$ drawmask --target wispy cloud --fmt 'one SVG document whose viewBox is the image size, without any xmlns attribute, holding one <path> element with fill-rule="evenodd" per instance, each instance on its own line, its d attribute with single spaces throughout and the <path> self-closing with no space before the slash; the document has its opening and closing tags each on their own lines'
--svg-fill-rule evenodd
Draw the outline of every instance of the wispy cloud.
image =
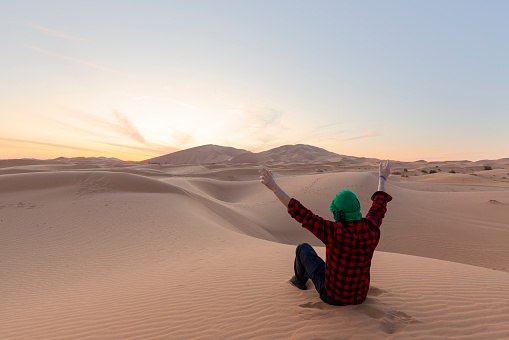
<svg viewBox="0 0 509 340">
<path fill-rule="evenodd" d="M 152 153 L 161 154 L 173 152 L 178 150 L 177 149 L 172 147 L 168 148 L 161 145 L 155 145 L 155 147 L 142 147 L 125 144 L 121 144 L 108 142 L 98 141 L 94 141 L 97 143 L 123 148 L 131 150 L 135 150 Z"/>
<path fill-rule="evenodd" d="M 139 96 L 134 98 L 134 100 L 139 101 L 149 99 L 150 97 L 146 95 L 142 95 L 144 96 Z"/>
<path fill-rule="evenodd" d="M 294 141 L 296 143 L 309 143 L 320 142 L 324 141 L 337 140 L 337 135 L 347 132 L 347 130 L 338 130 L 337 127 L 339 125 L 343 125 L 343 123 L 336 122 L 338 123 L 329 123 L 310 128 L 308 133 L 304 134 Z"/>
<path fill-rule="evenodd" d="M 228 128 L 229 132 L 223 139 L 224 144 L 244 145 L 248 146 L 253 150 L 265 149 L 272 146 L 280 144 L 282 133 L 286 129 L 282 123 L 283 112 L 273 107 L 261 106 L 252 106 L 247 108 L 230 110 L 233 114 L 231 124 Z"/>
<path fill-rule="evenodd" d="M 85 112 L 65 108 L 62 112 L 57 114 L 52 120 L 52 124 L 58 126 L 63 129 L 74 132 L 82 138 L 88 138 L 92 141 L 100 144 L 102 139 L 106 144 L 114 138 L 115 140 L 129 140 L 137 142 L 138 146 L 134 146 L 125 144 L 110 144 L 116 146 L 132 148 L 134 149 L 139 148 L 139 150 L 153 152 L 157 150 L 164 150 L 168 147 L 163 144 L 148 143 L 144 136 L 128 116 L 118 111 L 113 111 L 113 117 L 109 118 L 103 117 Z M 139 146 L 140 143 L 144 146 Z M 121 139 L 118 137 L 125 137 Z"/>
<path fill-rule="evenodd" d="M 188 145 L 194 141 L 194 136 L 188 133 L 172 128 L 171 129 L 171 136 L 176 142 L 175 146 L 176 145 L 180 147 Z"/>
<path fill-rule="evenodd" d="M 13 143 L 18 144 L 26 144 L 33 145 L 46 146 L 62 148 L 81 151 L 96 152 L 97 152 L 97 150 L 79 147 L 68 145 L 49 143 L 35 141 L 25 140 L 16 139 L 0 137 L 1 141 Z"/>
<path fill-rule="evenodd" d="M 23 45 L 27 48 L 43 53 L 50 55 L 54 57 L 66 60 L 85 65 L 99 69 L 105 71 L 109 71 L 111 70 L 107 68 L 98 64 L 79 59 L 69 57 L 60 55 L 43 49 L 38 47 L 27 45 Z"/>
<path fill-rule="evenodd" d="M 340 139 L 338 139 L 339 142 L 343 142 L 348 141 L 365 138 L 378 136 L 379 134 L 373 129 L 365 131 L 362 135 L 360 135 L 351 137 Z"/>
<path fill-rule="evenodd" d="M 86 40 L 74 37 L 55 30 L 51 29 L 35 24 L 30 24 L 30 26 L 48 35 L 61 38 L 70 39 L 75 40 L 86 41 Z"/>
<path fill-rule="evenodd" d="M 281 119 L 283 114 L 280 110 L 270 107 L 262 107 L 256 108 L 250 108 L 245 111 L 247 117 L 251 122 L 255 124 L 254 127 L 256 129 L 264 129 L 270 126 L 280 125 Z"/>
<path fill-rule="evenodd" d="M 51 123 L 55 126 L 66 131 L 75 133 L 82 136 L 91 135 L 95 137 L 106 139 L 110 137 L 104 131 L 100 131 L 101 129 L 98 124 L 94 127 L 89 126 L 84 124 L 75 124 L 56 119 Z M 109 126 L 110 124 L 103 120 L 102 125 Z"/>
<path fill-rule="evenodd" d="M 118 125 L 117 123 L 118 131 L 124 135 L 134 140 L 143 144 L 146 144 L 146 139 L 141 133 L 132 121 L 124 114 L 118 111 L 114 111 L 115 116 L 117 120 Z"/>
</svg>

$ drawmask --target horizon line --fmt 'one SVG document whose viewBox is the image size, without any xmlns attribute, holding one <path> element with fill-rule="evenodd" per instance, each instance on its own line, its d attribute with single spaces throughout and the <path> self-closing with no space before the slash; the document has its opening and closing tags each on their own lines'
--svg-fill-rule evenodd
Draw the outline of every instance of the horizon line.
<svg viewBox="0 0 509 340">
<path fill-rule="evenodd" d="M 309 144 L 298 143 L 294 144 L 286 144 L 258 152 L 254 152 L 247 149 L 232 146 L 228 146 L 210 143 L 184 149 L 180 149 L 172 152 L 138 161 L 127 160 L 113 156 L 75 156 L 69 157 L 61 156 L 53 158 L 35 158 L 31 157 L 11 158 L 0 158 L 0 161 L 15 160 L 34 160 L 47 161 L 56 160 L 60 158 L 68 159 L 79 158 L 97 158 L 116 159 L 123 162 L 131 162 L 142 163 L 154 158 L 163 157 L 175 153 L 207 146 L 214 146 L 228 148 L 233 148 L 239 150 L 243 150 L 247 152 L 251 152 L 255 154 L 268 151 L 287 146 L 296 146 L 301 145 L 315 147 L 335 154 L 339 156 L 360 158 L 382 160 L 381 158 L 373 157 L 357 156 L 340 154 L 328 150 L 324 148 Z M 448 159 L 443 156 L 430 156 L 428 157 L 420 157 L 413 160 L 405 160 L 391 159 L 391 161 L 403 163 L 410 163 L 424 161 L 429 163 L 434 162 L 450 162 L 454 161 L 459 162 L 468 162 L 491 161 L 496 161 L 504 159 L 509 159 L 509 156 L 492 159 L 484 158 L 476 160 L 461 158 L 454 158 Z M 430 160 L 430 158 L 444 158 L 441 160 Z"/>
</svg>

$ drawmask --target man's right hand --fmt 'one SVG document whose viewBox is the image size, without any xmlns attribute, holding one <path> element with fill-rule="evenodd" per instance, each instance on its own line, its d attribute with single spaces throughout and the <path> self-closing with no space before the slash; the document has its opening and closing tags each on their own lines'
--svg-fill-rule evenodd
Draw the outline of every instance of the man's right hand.
<svg viewBox="0 0 509 340">
<path fill-rule="evenodd" d="M 380 162 L 379 169 L 379 175 L 381 176 L 385 176 L 383 177 L 388 178 L 391 172 L 390 170 L 391 170 L 392 163 L 388 160 L 384 163 L 386 164 L 382 164 L 385 162 Z"/>
</svg>

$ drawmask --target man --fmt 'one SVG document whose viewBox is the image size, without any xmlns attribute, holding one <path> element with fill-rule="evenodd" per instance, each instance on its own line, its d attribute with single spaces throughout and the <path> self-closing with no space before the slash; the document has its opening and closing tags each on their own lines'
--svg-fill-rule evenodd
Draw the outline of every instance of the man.
<svg viewBox="0 0 509 340">
<path fill-rule="evenodd" d="M 295 275 L 289 281 L 299 289 L 306 289 L 306 280 L 311 279 L 322 301 L 334 305 L 342 305 L 361 304 L 365 299 L 369 288 L 371 259 L 380 237 L 380 226 L 386 212 L 386 204 L 393 198 L 385 192 L 385 183 L 390 174 L 391 164 L 388 159 L 385 163 L 381 162 L 379 166 L 379 179 L 378 190 L 371 197 L 373 203 L 365 218 L 362 218 L 359 201 L 353 192 L 344 190 L 337 194 L 331 204 L 331 211 L 334 216 L 335 222 L 326 220 L 314 214 L 295 199 L 290 197 L 277 185 L 272 172 L 265 169 L 260 170 L 261 183 L 271 190 L 287 208 L 289 214 L 325 244 L 326 248 L 326 262 L 323 261 L 308 243 L 301 244 L 297 247 L 294 268 Z"/>
</svg>

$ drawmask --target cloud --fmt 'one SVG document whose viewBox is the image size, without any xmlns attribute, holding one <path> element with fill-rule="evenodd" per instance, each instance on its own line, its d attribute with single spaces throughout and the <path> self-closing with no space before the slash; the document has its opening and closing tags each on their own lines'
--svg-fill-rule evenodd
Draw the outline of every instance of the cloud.
<svg viewBox="0 0 509 340">
<path fill-rule="evenodd" d="M 269 107 L 260 107 L 258 108 L 251 108 L 246 110 L 246 115 L 249 120 L 254 123 L 253 127 L 256 129 L 264 129 L 271 126 L 280 125 L 281 120 L 282 116 L 282 111 Z"/>
<path fill-rule="evenodd" d="M 339 142 L 343 142 L 348 141 L 365 138 L 370 137 L 378 136 L 379 134 L 373 129 L 365 131 L 362 135 L 360 135 L 346 138 L 342 139 L 338 139 Z"/>
<path fill-rule="evenodd" d="M 82 39 L 74 37 L 68 35 L 55 30 L 50 29 L 36 24 L 30 24 L 30 26 L 48 35 L 61 38 L 76 40 L 84 41 L 86 40 Z"/>
<path fill-rule="evenodd" d="M 222 143 L 229 145 L 230 144 L 248 147 L 253 150 L 263 149 L 280 144 L 282 139 L 282 132 L 287 129 L 282 125 L 283 112 L 273 107 L 261 106 L 252 106 L 247 108 L 230 110 L 231 114 L 232 113 L 228 128 L 228 132 L 223 138 Z"/>
<path fill-rule="evenodd" d="M 63 108 L 63 112 L 57 113 L 52 119 L 52 124 L 69 132 L 74 132 L 77 138 L 87 139 L 92 142 L 150 152 L 165 152 L 169 149 L 176 150 L 173 146 L 166 143 L 150 143 L 128 116 L 117 110 L 113 111 L 113 116 L 109 118 L 102 117 L 94 114 L 67 108 Z M 175 130 L 177 137 L 182 143 L 189 141 L 193 137 L 182 132 Z M 111 143 L 112 140 L 119 141 L 124 141 L 117 144 Z M 128 140 L 137 142 L 132 146 Z M 118 137 L 126 137 L 127 139 Z"/>
<path fill-rule="evenodd" d="M 69 57 L 56 54 L 52 52 L 33 46 L 27 45 L 23 45 L 27 48 L 50 55 L 54 57 L 66 60 L 85 65 L 99 69 L 105 71 L 109 71 L 111 70 L 107 68 L 98 64 L 93 63 L 83 60 Z"/>
<path fill-rule="evenodd" d="M 194 141 L 194 136 L 188 133 L 172 128 L 171 129 L 171 137 L 176 141 L 176 145 L 180 147 L 188 145 Z"/>
<path fill-rule="evenodd" d="M 7 142 L 18 144 L 28 144 L 33 145 L 46 146 L 62 148 L 81 151 L 96 152 L 97 152 L 97 150 L 85 148 L 77 147 L 68 145 L 49 143 L 41 142 L 26 140 L 13 139 L 9 138 L 0 137 L 0 140 Z"/>
<path fill-rule="evenodd" d="M 94 128 L 90 127 L 84 124 L 76 124 L 55 120 L 51 123 L 55 126 L 61 129 L 63 129 L 69 132 L 71 131 L 77 134 L 82 135 L 93 135 L 93 136 L 106 139 L 110 137 L 105 133 L 99 131 L 100 127 L 97 123 Z M 107 125 L 111 125 L 104 121 L 103 124 Z"/>
<path fill-rule="evenodd" d="M 136 150 L 146 152 L 155 153 L 159 153 L 163 154 L 175 151 L 177 151 L 177 149 L 175 148 L 171 148 L 171 151 L 168 151 L 168 147 L 165 147 L 161 145 L 157 145 L 154 147 L 142 147 L 123 144 L 113 143 L 109 142 L 95 141 L 97 143 L 118 147 L 124 148 L 132 150 Z"/>
<path fill-rule="evenodd" d="M 114 111 L 115 116 L 117 120 L 118 125 L 117 126 L 119 132 L 128 137 L 134 140 L 143 144 L 146 144 L 146 140 L 144 136 L 140 132 L 131 120 L 127 116 L 123 114 L 118 111 Z"/>
<path fill-rule="evenodd" d="M 91 135 L 102 138 L 111 138 L 111 132 L 117 132 L 121 130 L 118 123 L 112 121 L 97 115 L 73 109 L 57 107 L 61 111 L 56 113 L 51 117 L 47 117 L 47 119 L 51 119 L 51 123 L 60 127 L 67 131 L 71 130 L 82 135 Z"/>
<path fill-rule="evenodd" d="M 336 122 L 338 123 L 329 123 L 310 128 L 309 133 L 302 135 L 299 139 L 295 140 L 295 143 L 309 143 L 320 142 L 324 141 L 337 140 L 337 135 L 347 132 L 347 130 L 338 130 L 337 127 L 339 124 L 343 125 L 343 123 Z"/>
<path fill-rule="evenodd" d="M 142 95 L 144 96 L 139 96 L 134 98 L 134 100 L 139 101 L 149 99 L 150 97 L 146 95 Z"/>
</svg>

